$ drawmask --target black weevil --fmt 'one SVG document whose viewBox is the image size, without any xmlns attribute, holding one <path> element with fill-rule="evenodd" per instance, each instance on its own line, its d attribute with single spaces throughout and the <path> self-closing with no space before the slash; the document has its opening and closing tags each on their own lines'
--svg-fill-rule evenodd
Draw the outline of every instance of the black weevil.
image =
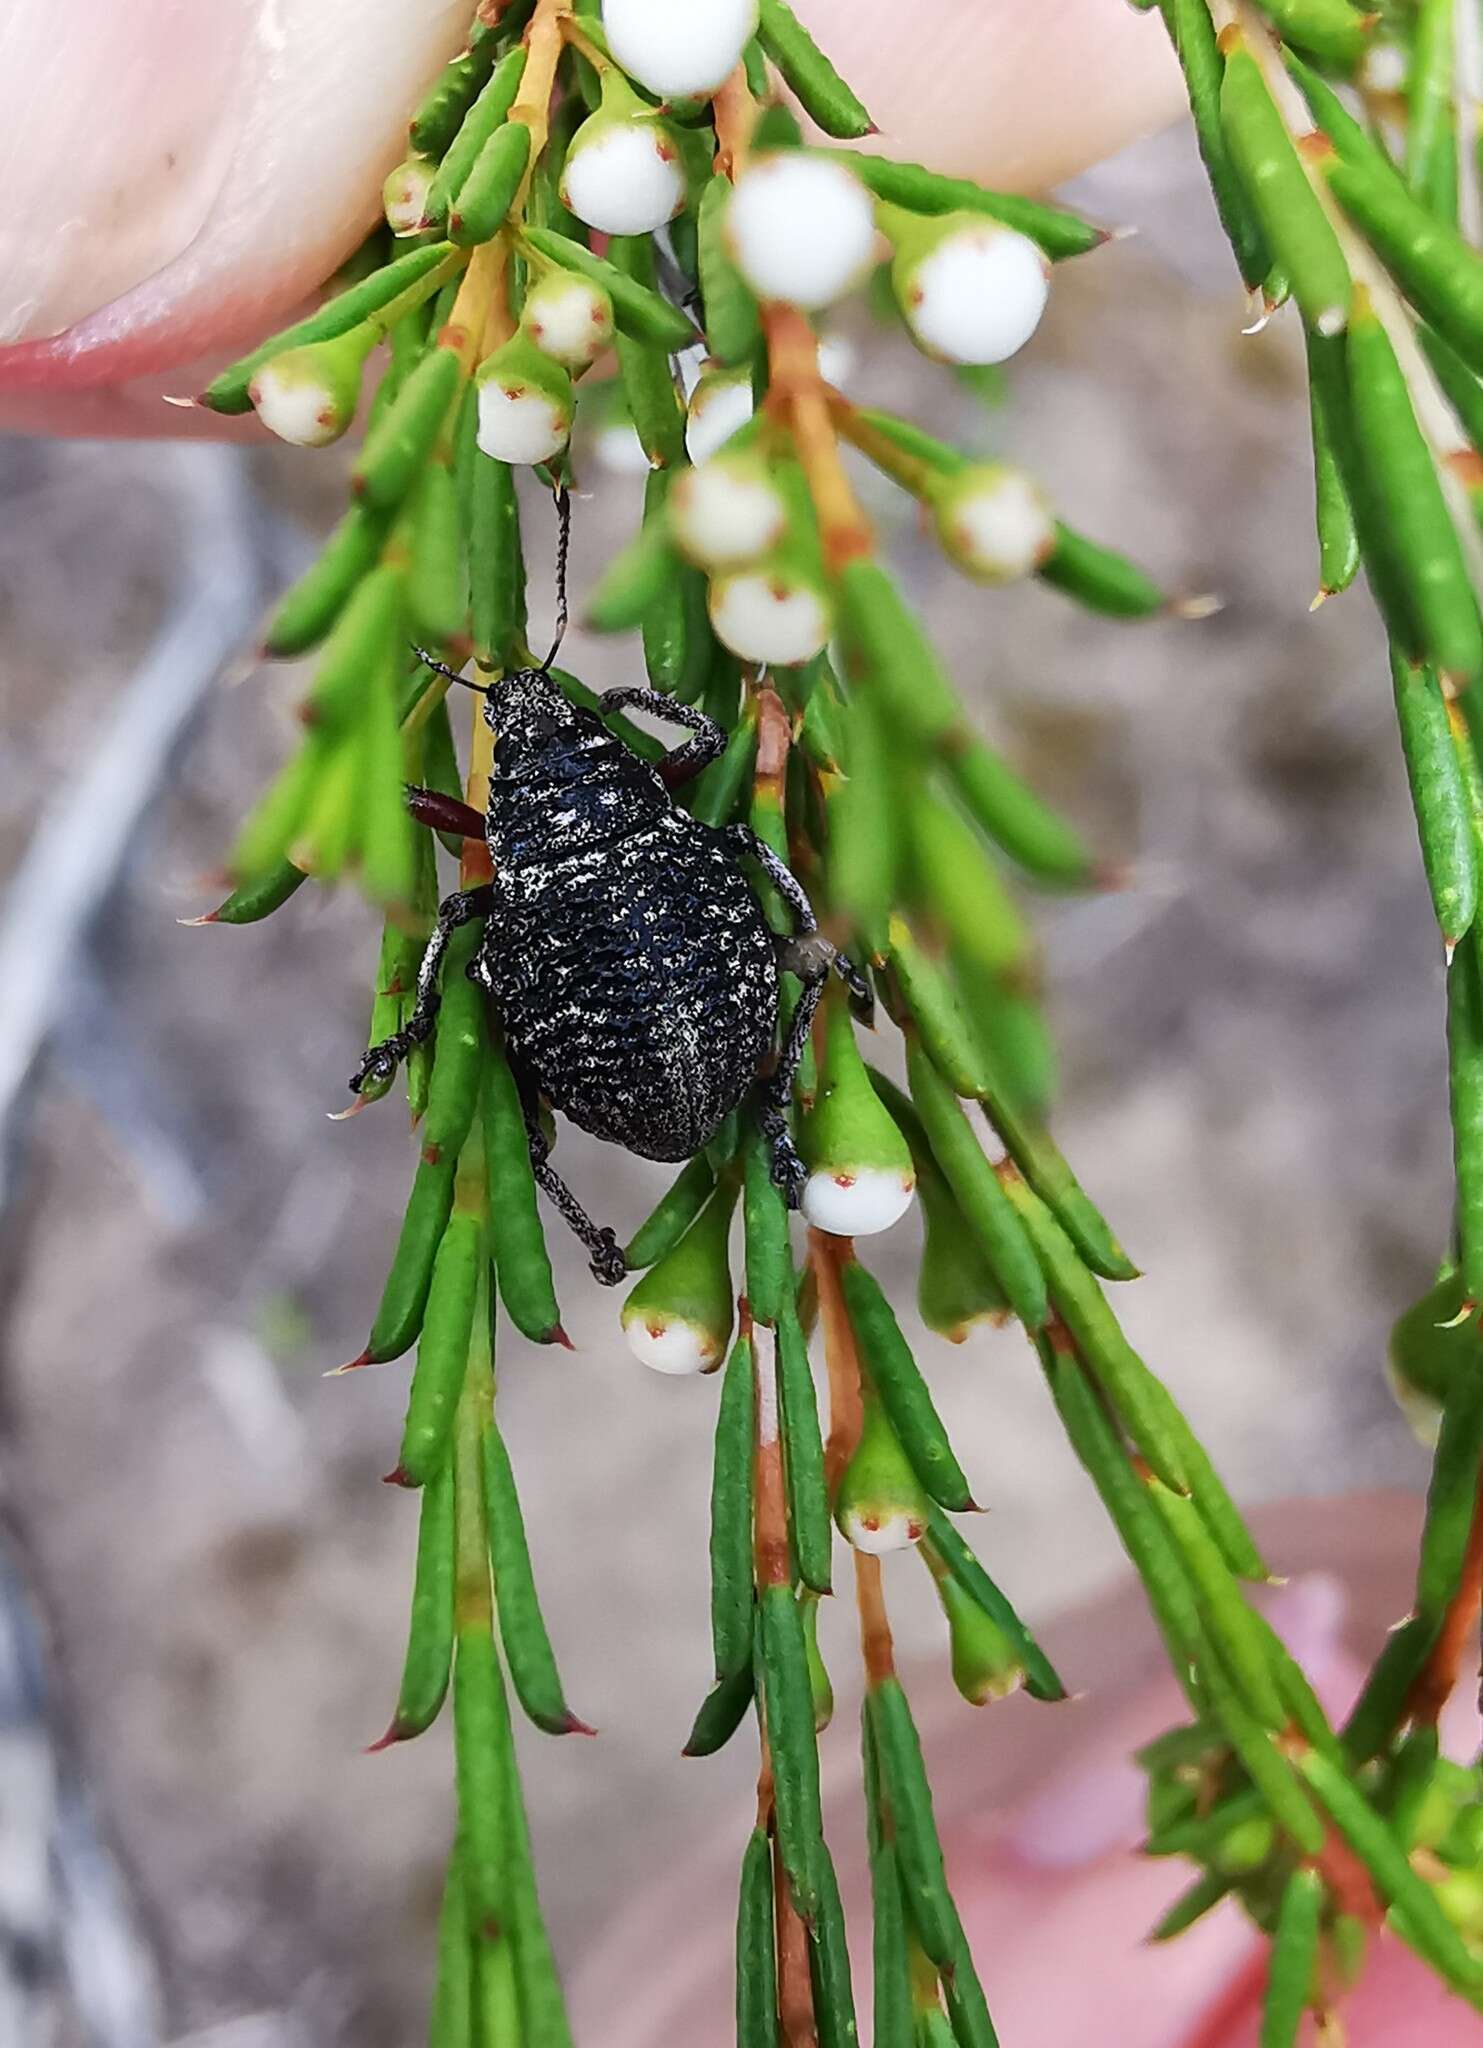
<svg viewBox="0 0 1483 2048">
<path fill-rule="evenodd" d="M 613 1231 L 595 1225 L 549 1164 L 538 1108 L 542 1097 L 582 1128 L 644 1157 L 677 1162 L 697 1154 L 759 1081 L 756 1113 L 770 1146 L 773 1178 L 796 1207 L 806 1174 L 786 1122 L 792 1083 L 831 961 L 859 1001 L 870 1002 L 862 977 L 821 935 L 806 895 L 786 864 L 746 825 L 706 826 L 679 807 L 670 792 L 724 750 L 726 732 L 706 714 L 650 688 L 607 691 L 594 712 L 572 704 L 549 674 L 556 645 L 540 667 L 514 671 L 487 689 L 484 716 L 496 735 L 486 817 L 429 790 L 408 792 L 420 821 L 487 839 L 493 881 L 446 898 L 419 970 L 416 1005 L 404 1028 L 367 1052 L 349 1086 L 390 1075 L 401 1058 L 434 1028 L 441 962 L 452 930 L 478 916 L 489 921 L 468 973 L 490 993 L 524 1105 L 535 1178 L 588 1249 L 596 1277 L 616 1285 L 628 1270 Z M 601 716 L 631 707 L 688 727 L 695 736 L 651 767 L 604 727 Z M 791 909 L 795 935 L 777 940 L 739 862 L 754 859 Z M 761 1077 L 776 1034 L 780 965 L 803 985 L 776 1065 Z M 438 672 L 466 680 L 423 655 Z"/>
</svg>

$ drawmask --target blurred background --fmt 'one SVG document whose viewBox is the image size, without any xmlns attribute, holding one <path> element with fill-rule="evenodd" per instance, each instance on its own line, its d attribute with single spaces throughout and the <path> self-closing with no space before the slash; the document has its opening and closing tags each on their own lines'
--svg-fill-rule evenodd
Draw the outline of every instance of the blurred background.
<svg viewBox="0 0 1483 2048">
<path fill-rule="evenodd" d="M 398 1224 L 414 1151 L 395 1099 L 347 1124 L 329 1122 L 363 1043 L 378 932 L 356 899 L 305 893 L 264 926 L 191 930 L 235 822 L 286 750 L 301 673 L 252 666 L 255 622 L 337 513 L 349 457 L 286 448 L 0 443 L 0 1202 L 0 2043 L 383 2048 L 418 2039 L 451 1806 L 446 1731 L 372 1759 L 400 1673 L 416 1503 L 381 1486 L 405 1400 L 402 1368 L 324 1379 L 362 1345 Z M 1216 617 L 1127 627 L 1090 618 L 1039 586 L 987 594 L 957 579 L 884 494 L 871 504 L 975 711 L 1026 772 L 1130 872 L 1118 893 L 1037 905 L 1063 1067 L 1059 1140 L 1148 1276 L 1117 1296 L 1131 1335 L 1179 1395 L 1243 1503 L 1419 1485 L 1426 1470 L 1380 1375 L 1387 1324 L 1431 1277 L 1451 1199 L 1440 954 L 1419 867 L 1378 628 L 1360 591 L 1309 616 L 1316 574 L 1299 342 L 1285 319 L 1251 338 L 1188 136 L 1176 129 L 1077 181 L 1076 203 L 1141 232 L 1057 273 L 1050 314 L 992 411 L 856 314 L 850 387 L 1032 467 L 1072 523 L 1131 552 L 1175 591 L 1220 593 Z M 586 2039 L 604 2038 L 615 1969 L 650 1970 L 635 1901 L 722 1841 L 727 1872 L 694 1936 L 692 2022 L 633 2038 L 726 2039 L 730 1882 L 749 1807 L 750 1745 L 692 1765 L 677 1756 L 709 1675 L 704 1534 L 715 1385 L 646 1373 L 620 1342 L 616 1306 L 553 1230 L 572 1354 L 507 1345 L 500 1399 L 569 1696 L 602 1740 L 524 1744 L 545 1896 Z M 1094 1702 L 1153 1666 L 1130 1605 L 1105 1605 L 1122 1561 L 1014 1333 L 923 1352 L 987 1517 L 978 1545 L 1033 1622 L 1090 1599 L 1100 1625 L 1052 1632 L 1069 1683 Z M 926 1576 L 901 1570 L 901 1633 L 924 1720 L 942 1723 L 952 1789 L 971 1804 L 1021 1736 L 1023 1702 L 975 1716 L 951 1694 Z M 589 455 L 573 533 L 577 595 L 636 520 L 641 482 Z M 622 1236 L 644 1212 L 662 1175 L 568 1134 L 563 1169 Z M 1402 1611 L 1406 1509 L 1366 1514 L 1372 1629 Z M 849 1613 L 823 1617 L 842 1702 L 828 1768 L 853 1771 Z M 573 637 L 568 659 L 596 688 L 633 677 L 634 648 Z M 881 1276 L 910 1299 L 913 1219 L 878 1246 Z M 526 547 L 542 606 L 549 509 L 531 502 Z M 1328 1525 L 1321 1508 L 1288 1525 L 1316 1556 Z"/>
</svg>

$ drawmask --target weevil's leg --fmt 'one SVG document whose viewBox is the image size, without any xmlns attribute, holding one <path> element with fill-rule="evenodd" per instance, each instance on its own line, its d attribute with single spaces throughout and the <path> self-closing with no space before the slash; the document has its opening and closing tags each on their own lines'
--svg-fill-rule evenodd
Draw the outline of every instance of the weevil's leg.
<svg viewBox="0 0 1483 2048">
<path fill-rule="evenodd" d="M 782 966 L 805 982 L 823 978 L 831 966 L 849 991 L 854 1004 L 867 1023 L 873 1018 L 874 1002 L 871 986 L 862 971 L 818 930 L 817 921 L 805 891 L 785 862 L 747 825 L 733 825 L 724 831 L 728 843 L 735 851 L 756 861 L 787 904 L 794 917 L 794 935 L 780 944 L 779 955 Z"/>
<path fill-rule="evenodd" d="M 475 808 L 445 793 L 415 785 L 406 785 L 404 793 L 407 810 L 415 821 L 434 830 L 466 838 L 483 839 L 485 832 L 485 820 Z"/>
<path fill-rule="evenodd" d="M 772 1150 L 772 1178 L 796 1208 L 807 1176 L 786 1121 L 793 1084 L 831 965 L 854 994 L 870 1000 L 870 990 L 862 975 L 821 933 L 807 895 L 784 861 L 747 825 L 727 827 L 725 840 L 738 853 L 755 859 L 789 907 L 794 920 L 794 935 L 778 944 L 779 963 L 802 983 L 777 1063 L 762 1087 L 758 1118 Z"/>
<path fill-rule="evenodd" d="M 516 1062 L 511 1064 L 522 1103 L 533 1177 L 589 1254 L 590 1270 L 602 1285 L 617 1286 L 628 1276 L 628 1268 L 614 1231 L 596 1225 L 548 1161 L 550 1148 L 540 1118 L 538 1093 Z"/>
<path fill-rule="evenodd" d="M 603 715 L 632 708 L 692 730 L 696 737 L 668 753 L 657 766 L 666 787 L 672 789 L 686 782 L 724 752 L 728 739 L 724 728 L 705 713 L 662 692 L 640 687 L 621 687 L 605 692 L 598 701 L 598 711 Z"/>
<path fill-rule="evenodd" d="M 791 1208 L 798 1207 L 808 1172 L 793 1142 L 787 1116 L 794 1080 L 805 1049 L 828 971 L 821 966 L 803 980 L 775 1068 L 762 1084 L 759 1100 L 759 1123 L 770 1144 L 772 1181 L 782 1190 Z"/>
<path fill-rule="evenodd" d="M 488 915 L 495 905 L 492 885 L 486 884 L 450 895 L 440 907 L 438 917 L 418 971 L 416 1004 L 404 1028 L 367 1051 L 348 1087 L 357 1094 L 369 1077 L 389 1080 L 406 1054 L 430 1035 L 441 1000 L 437 984 L 442 961 L 453 932 L 473 919 Z"/>
</svg>

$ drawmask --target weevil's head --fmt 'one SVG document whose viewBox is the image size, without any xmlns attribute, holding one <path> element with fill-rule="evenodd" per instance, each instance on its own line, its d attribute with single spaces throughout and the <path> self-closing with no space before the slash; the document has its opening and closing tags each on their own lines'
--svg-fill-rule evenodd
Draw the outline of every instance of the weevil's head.
<svg viewBox="0 0 1483 2048">
<path fill-rule="evenodd" d="M 516 765 L 547 747 L 552 741 L 579 731 L 582 715 L 544 668 L 526 668 L 510 672 L 487 689 L 483 717 L 498 737 L 498 751 L 505 766 Z"/>
</svg>

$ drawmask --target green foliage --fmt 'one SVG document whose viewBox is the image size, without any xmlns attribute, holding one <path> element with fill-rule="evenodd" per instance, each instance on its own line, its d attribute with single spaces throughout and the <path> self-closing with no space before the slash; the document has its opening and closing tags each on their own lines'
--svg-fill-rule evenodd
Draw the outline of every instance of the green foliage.
<svg viewBox="0 0 1483 2048">
<path fill-rule="evenodd" d="M 1274 1942 L 1262 2043 L 1282 2048 L 1355 1966 L 1364 1931 L 1327 1880 L 1340 1836 L 1397 1932 L 1460 1992 L 1479 1997 L 1483 1783 L 1437 1756 L 1434 1721 L 1453 1679 L 1483 1453 L 1483 1002 L 1474 923 L 1482 814 L 1471 689 L 1483 664 L 1472 502 L 1483 409 L 1483 261 L 1457 228 L 1466 149 L 1454 121 L 1448 0 L 1371 16 L 1343 0 L 1264 0 L 1260 13 L 1158 0 L 1184 70 L 1204 161 L 1241 276 L 1269 311 L 1291 296 L 1308 332 L 1321 596 L 1346 589 L 1362 562 L 1390 629 L 1395 700 L 1431 894 L 1447 949 L 1459 1219 L 1442 1281 L 1397 1327 L 1391 1369 L 1441 1427 L 1413 1617 L 1391 1636 L 1341 1733 L 1245 1593 L 1267 1570 L 1202 1445 L 1122 1330 L 1107 1290 L 1137 1272 L 1047 1130 L 1051 1072 L 1022 888 L 1096 887 L 1108 867 L 971 726 L 925 625 L 903 599 L 838 458 L 841 440 L 918 501 L 951 561 L 986 580 L 1030 574 L 1106 619 L 1200 612 L 1049 510 L 1037 486 L 824 384 L 810 311 L 780 296 L 739 217 L 750 157 L 841 179 L 898 245 L 897 289 L 926 291 L 924 258 L 946 235 L 1029 252 L 1033 276 L 1108 239 L 1069 211 L 878 157 L 809 149 L 775 92 L 769 60 L 826 133 L 863 134 L 869 116 L 787 6 L 771 0 L 726 89 L 654 110 L 612 62 L 593 10 L 536 0 L 482 19 L 411 117 L 412 245 L 216 378 L 201 402 L 317 441 L 349 424 L 367 354 L 386 345 L 348 512 L 264 628 L 269 655 L 317 654 L 301 744 L 238 834 L 229 897 L 206 922 L 249 924 L 287 905 L 304 880 L 354 879 L 384 917 L 371 1037 L 403 1023 L 438 882 L 433 838 L 414 840 L 401 797 L 407 779 L 481 802 L 491 739 L 479 721 L 460 767 L 440 681 L 407 656 L 411 634 L 488 680 L 530 660 L 518 466 L 552 489 L 572 480 L 570 378 L 599 385 L 608 365 L 545 355 L 522 316 L 527 282 L 571 276 L 615 333 L 616 397 L 650 465 L 640 530 L 600 580 L 589 623 L 639 635 L 650 684 L 719 718 L 729 745 L 681 801 L 712 826 L 746 821 L 791 858 L 903 1037 L 909 1094 L 864 1065 L 845 1004 L 832 1001 L 794 1100 L 812 1172 L 863 1205 L 870 1175 L 918 1187 L 927 1225 L 918 1305 L 929 1330 L 958 1339 L 975 1320 L 1019 1320 L 1071 1442 L 1144 1585 L 1192 1719 L 1148 1748 L 1150 1853 L 1188 1857 L 1197 1876 L 1153 1934 L 1167 1941 L 1233 1892 Z M 761 2045 L 807 2003 L 822 2048 L 855 2041 L 845 1930 L 819 1803 L 819 1738 L 833 1706 L 815 1629 L 842 1527 L 850 1539 L 866 1660 L 864 1754 L 877 2044 L 985 2048 L 995 2038 L 941 1855 L 927 1766 L 892 1658 L 881 1551 L 917 1545 L 942 1603 L 954 1678 L 969 1701 L 1066 1696 L 1057 1670 L 949 1517 L 975 1507 L 922 1366 L 849 1236 L 811 1227 L 803 1260 L 760 1137 L 733 1116 L 630 1236 L 628 1325 L 693 1324 L 695 1364 L 718 1365 L 738 1317 L 716 1409 L 710 1539 L 714 1675 L 686 1753 L 712 1754 L 754 1709 L 763 1765 L 758 1824 L 744 1853 L 737 1932 L 737 2042 Z M 454 934 L 434 1048 L 407 1076 L 421 1146 L 399 1243 L 362 1365 L 418 1350 L 396 1478 L 423 1488 L 411 1628 L 389 1743 L 423 1733 L 451 1693 L 458 1821 L 440 1925 L 434 2044 L 507 2039 L 564 2048 L 568 2029 L 537 1899 L 505 1678 L 540 1729 L 575 1731 L 540 1605 L 509 1453 L 494 1420 L 493 1330 L 500 1310 L 529 1341 L 564 1342 L 518 1088 L 465 970 L 481 926 Z M 598 101 L 597 121 L 672 140 L 678 209 L 660 262 L 652 233 L 616 232 L 594 250 L 566 153 Z M 1408 121 L 1399 165 L 1333 89 L 1359 66 L 1380 22 L 1409 43 Z M 1004 491 L 1021 524 L 992 554 L 958 523 L 978 492 Z M 747 399 L 719 464 L 691 457 L 706 409 Z M 712 366 L 687 407 L 676 363 L 695 321 Z M 324 419 L 272 410 L 274 379 L 291 395 L 323 386 Z M 740 1200 L 746 1293 L 737 1304 L 727 1246 Z M 953 358 L 964 376 L 1000 378 L 989 349 Z M 809 1348 L 817 1327 L 827 1376 L 827 1429 Z M 776 643 L 783 598 L 807 631 Z M 481 848 L 462 846 L 463 881 L 481 880 Z M 615 720 L 645 759 L 656 743 Z"/>
</svg>

